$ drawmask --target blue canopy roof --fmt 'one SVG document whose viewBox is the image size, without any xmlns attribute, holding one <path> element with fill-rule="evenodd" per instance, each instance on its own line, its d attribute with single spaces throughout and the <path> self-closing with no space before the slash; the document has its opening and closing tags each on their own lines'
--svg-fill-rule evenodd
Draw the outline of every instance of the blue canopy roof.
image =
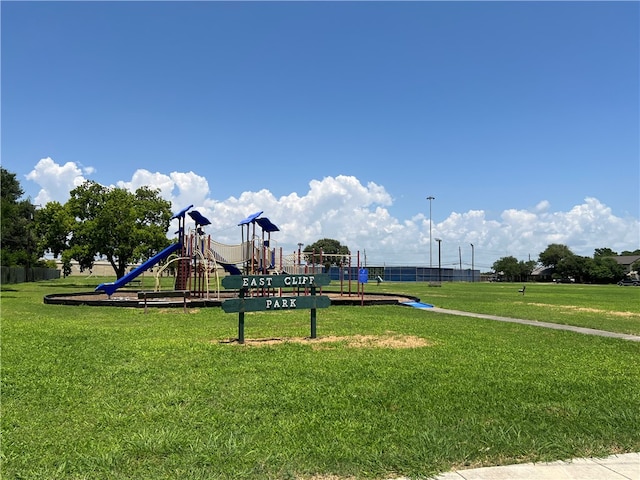
<svg viewBox="0 0 640 480">
<path fill-rule="evenodd" d="M 263 218 L 259 218 L 255 221 L 259 224 L 258 225 L 264 230 L 262 231 L 271 232 L 279 231 L 279 228 L 274 224 L 268 219 L 268 218 L 264 217 Z"/>
<path fill-rule="evenodd" d="M 194 210 L 194 211 L 188 213 L 191 218 L 195 221 L 197 225 L 199 225 L 203 226 L 211 224 L 211 223 L 208 219 L 198 212 L 198 211 Z"/>
<path fill-rule="evenodd" d="M 193 207 L 193 205 L 190 205 L 174 215 L 171 219 L 179 218 L 184 216 L 187 211 Z"/>
<path fill-rule="evenodd" d="M 263 212 L 264 211 L 260 211 L 249 216 L 238 224 L 239 226 L 251 223 L 256 220 L 256 218 L 260 216 Z"/>
</svg>

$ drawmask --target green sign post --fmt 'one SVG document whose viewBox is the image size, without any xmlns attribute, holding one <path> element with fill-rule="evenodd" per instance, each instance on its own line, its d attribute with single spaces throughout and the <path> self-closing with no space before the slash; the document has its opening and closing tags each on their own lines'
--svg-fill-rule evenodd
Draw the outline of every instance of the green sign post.
<svg viewBox="0 0 640 480">
<path fill-rule="evenodd" d="M 310 309 L 311 338 L 316 338 L 316 309 L 329 307 L 331 302 L 329 297 L 322 295 L 316 295 L 316 287 L 330 284 L 330 277 L 324 273 L 316 275 L 285 275 L 227 276 L 222 281 L 222 285 L 228 289 L 239 289 L 239 298 L 225 300 L 221 306 L 226 313 L 238 313 L 238 342 L 244 344 L 244 312 L 289 310 L 296 309 Z M 311 295 L 305 296 L 276 296 L 246 297 L 247 292 L 251 289 L 287 288 L 285 287 L 299 287 L 310 288 Z"/>
</svg>

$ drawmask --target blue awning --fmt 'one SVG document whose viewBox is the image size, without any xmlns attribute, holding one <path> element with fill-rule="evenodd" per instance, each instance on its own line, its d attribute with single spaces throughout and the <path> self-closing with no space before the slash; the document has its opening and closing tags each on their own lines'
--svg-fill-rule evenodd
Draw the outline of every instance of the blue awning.
<svg viewBox="0 0 640 480">
<path fill-rule="evenodd" d="M 262 211 L 260 211 L 249 216 L 238 224 L 239 226 L 251 223 L 264 212 Z"/>
<path fill-rule="evenodd" d="M 203 226 L 211 224 L 211 223 L 208 219 L 198 212 L 199 211 L 193 210 L 195 211 L 189 212 L 189 216 L 195 221 L 197 225 L 199 225 Z"/>
<path fill-rule="evenodd" d="M 171 219 L 179 218 L 184 216 L 188 210 L 192 208 L 193 206 L 194 205 L 190 205 L 174 215 Z"/>
<path fill-rule="evenodd" d="M 271 232 L 279 231 L 279 228 L 274 224 L 268 219 L 268 218 L 264 217 L 263 218 L 259 218 L 255 221 L 259 224 L 258 225 L 264 230 L 262 231 Z"/>
</svg>

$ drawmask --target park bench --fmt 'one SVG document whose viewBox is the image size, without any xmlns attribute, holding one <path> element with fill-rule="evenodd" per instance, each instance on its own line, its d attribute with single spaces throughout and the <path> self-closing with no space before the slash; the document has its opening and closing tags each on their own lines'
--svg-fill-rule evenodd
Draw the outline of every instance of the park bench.
<svg viewBox="0 0 640 480">
<path fill-rule="evenodd" d="M 526 286 L 523 286 L 522 288 L 517 291 L 520 293 L 522 293 L 523 296 L 525 293 Z"/>
<path fill-rule="evenodd" d="M 187 306 L 187 300 L 190 296 L 190 291 L 186 290 L 173 290 L 171 291 L 144 291 L 138 292 L 138 299 L 143 301 L 145 313 L 147 313 L 148 300 L 153 299 L 160 299 L 182 297 L 183 299 L 183 310 L 186 314 Z"/>
</svg>

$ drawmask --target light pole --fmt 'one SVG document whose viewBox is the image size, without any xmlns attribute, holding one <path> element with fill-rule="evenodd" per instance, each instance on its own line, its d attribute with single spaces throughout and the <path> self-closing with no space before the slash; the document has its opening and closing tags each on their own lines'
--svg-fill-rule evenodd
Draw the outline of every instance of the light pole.
<svg viewBox="0 0 640 480">
<path fill-rule="evenodd" d="M 438 238 L 434 239 L 438 242 L 438 282 L 441 283 L 441 245 L 442 239 Z"/>
<path fill-rule="evenodd" d="M 471 278 L 471 282 L 474 282 L 474 244 L 472 243 L 470 243 L 472 254 L 472 261 Z"/>
<path fill-rule="evenodd" d="M 301 249 L 303 245 L 303 243 L 298 243 L 298 269 L 300 269 L 301 263 Z"/>
<path fill-rule="evenodd" d="M 430 254 L 430 268 L 432 268 L 432 201 L 436 198 L 432 196 L 429 196 L 426 198 L 429 202 L 429 232 Z"/>
</svg>

